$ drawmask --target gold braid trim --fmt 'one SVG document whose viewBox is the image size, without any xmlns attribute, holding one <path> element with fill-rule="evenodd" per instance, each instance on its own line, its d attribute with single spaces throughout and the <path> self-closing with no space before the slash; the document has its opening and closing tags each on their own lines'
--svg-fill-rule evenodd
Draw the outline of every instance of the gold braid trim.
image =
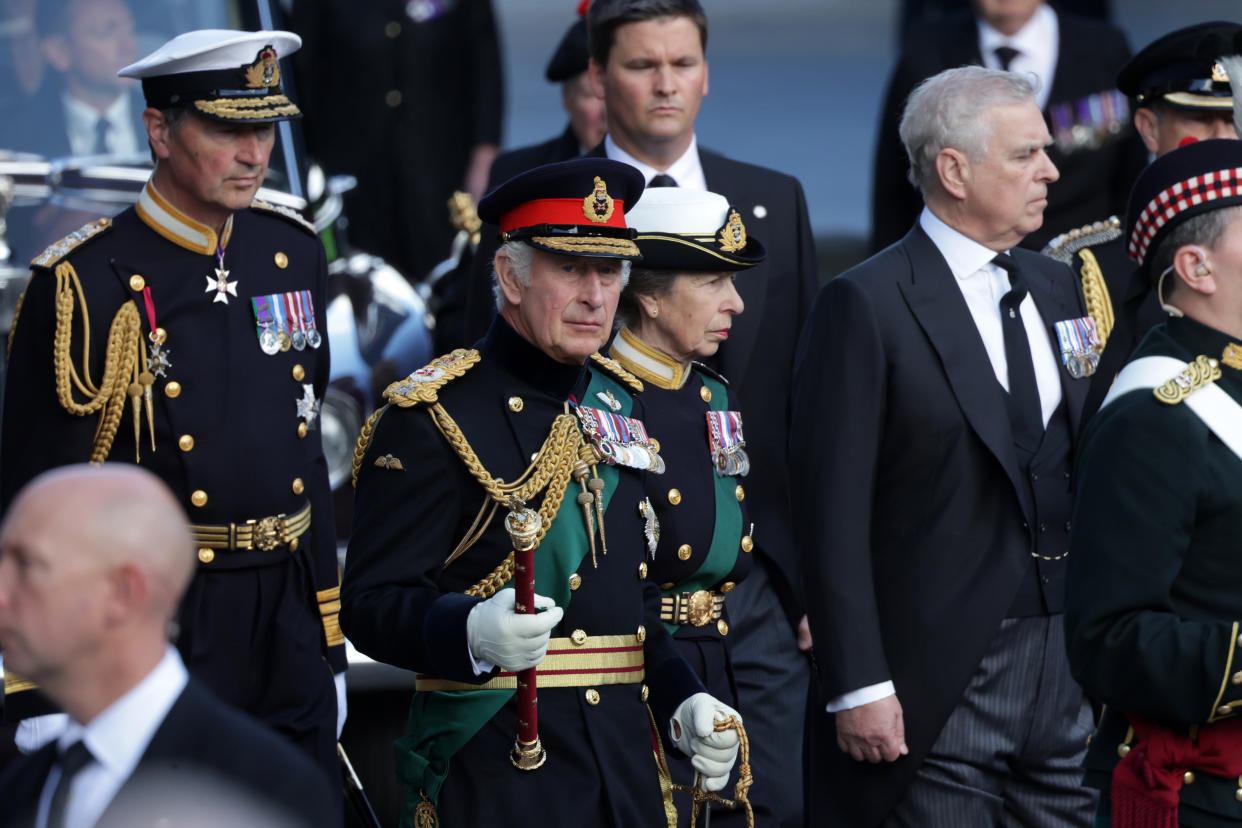
<svg viewBox="0 0 1242 828">
<path fill-rule="evenodd" d="M 1196 360 L 1188 364 L 1183 370 L 1160 386 L 1152 389 L 1157 400 L 1168 405 L 1178 404 L 1200 388 L 1220 378 L 1222 374 L 1217 360 L 1205 355 L 1199 355 Z"/>
<path fill-rule="evenodd" d="M 63 408 L 75 416 L 85 416 L 99 412 L 100 418 L 93 442 L 90 463 L 101 464 L 109 454 L 118 429 L 127 396 L 134 396 L 135 403 L 141 392 L 139 381 L 143 349 L 140 316 L 137 306 L 132 300 L 123 304 L 114 317 L 108 334 L 103 375 L 97 388 L 89 372 L 90 344 L 89 315 L 79 279 L 71 263 L 63 262 L 55 268 L 56 284 L 55 298 L 56 316 L 53 349 L 53 364 L 57 394 Z M 75 368 L 70 354 L 73 329 L 74 298 L 82 307 L 81 320 L 83 334 L 81 375 Z M 74 397 L 75 389 L 89 399 L 80 404 Z M 137 438 L 140 422 L 135 408 L 135 433 Z"/>
<path fill-rule="evenodd" d="M 352 485 L 356 490 L 360 469 L 372 439 L 375 426 L 380 417 L 386 409 L 387 404 L 372 413 L 364 424 L 357 439 L 352 462 L 352 470 L 351 477 Z"/>
<path fill-rule="evenodd" d="M 538 512 L 543 522 L 534 544 L 541 542 L 558 511 L 571 476 L 573 465 L 583 443 L 575 415 L 567 413 L 558 415 L 552 424 L 549 434 L 531 464 L 515 482 L 508 483 L 489 474 L 457 424 L 441 404 L 435 403 L 427 409 L 437 428 L 490 498 L 498 504 L 508 506 L 513 497 L 530 504 L 539 492 L 547 488 Z M 511 552 L 503 562 L 484 578 L 467 590 L 466 594 L 486 598 L 492 595 L 513 577 L 513 556 Z M 442 566 L 447 566 L 467 548 L 460 546 Z"/>
<path fill-rule="evenodd" d="M 736 809 L 740 806 L 745 809 L 747 828 L 754 828 L 754 818 L 752 805 L 748 800 L 748 790 L 753 784 L 753 776 L 750 766 L 749 740 L 741 721 L 737 717 L 731 716 L 727 719 L 714 721 L 714 731 L 721 732 L 731 729 L 737 729 L 740 744 L 739 753 L 739 775 L 733 801 L 723 798 L 713 792 L 697 787 L 673 784 L 672 790 L 678 792 L 687 792 L 692 795 L 693 807 L 690 822 L 690 828 L 694 828 L 701 809 L 711 802 L 719 803 L 731 809 Z"/>
<path fill-rule="evenodd" d="M 1097 259 L 1089 248 L 1083 248 L 1078 254 L 1081 260 L 1080 274 L 1082 287 L 1088 313 L 1094 321 L 1102 350 L 1114 325 L 1114 310 L 1109 291 L 1101 269 Z"/>
<path fill-rule="evenodd" d="M 618 362 L 597 352 L 591 355 L 591 359 L 601 366 L 614 377 L 630 388 L 632 392 L 637 393 L 643 390 L 643 382 L 635 375 L 627 370 Z"/>
</svg>

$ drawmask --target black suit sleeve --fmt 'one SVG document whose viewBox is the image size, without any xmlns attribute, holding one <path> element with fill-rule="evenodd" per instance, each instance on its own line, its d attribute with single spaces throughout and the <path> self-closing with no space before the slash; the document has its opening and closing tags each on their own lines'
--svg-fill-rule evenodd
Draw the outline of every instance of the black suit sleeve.
<svg viewBox="0 0 1242 828">
<path fill-rule="evenodd" d="M 886 355 L 875 307 L 861 288 L 850 279 L 836 279 L 821 289 L 804 332 L 795 369 L 791 434 L 812 442 L 815 450 L 791 444 L 790 459 L 795 532 L 802 551 L 806 593 L 818 597 L 806 606 L 824 700 L 891 678 L 881 636 L 871 553 L 872 492 L 877 483 L 886 401 Z"/>
</svg>

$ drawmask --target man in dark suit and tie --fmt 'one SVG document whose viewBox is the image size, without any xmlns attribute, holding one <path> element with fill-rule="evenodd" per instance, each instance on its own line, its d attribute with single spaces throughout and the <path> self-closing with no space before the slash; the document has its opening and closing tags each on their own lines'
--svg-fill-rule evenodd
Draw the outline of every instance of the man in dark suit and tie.
<svg viewBox="0 0 1242 828">
<path fill-rule="evenodd" d="M 152 473 L 129 465 L 81 466 L 63 467 L 35 478 L 13 502 L 0 533 L 0 641 L 7 664 L 33 680 L 70 716 L 68 729 L 53 743 L 9 767 L 0 779 L 0 824 L 17 827 L 140 826 L 167 824 L 170 814 L 179 824 L 206 804 L 228 824 L 295 826 L 339 826 L 343 815 L 313 762 L 256 720 L 216 699 L 205 686 L 189 676 L 168 636 L 181 598 L 197 563 L 184 512 L 169 490 Z"/>
<path fill-rule="evenodd" d="M 1092 722 L 1089 705 L 1069 674 L 1061 623 L 1073 439 L 1088 382 L 1080 377 L 1087 345 L 1085 305 L 1073 275 L 1063 264 L 1018 248 L 1022 238 L 1040 227 L 1049 187 L 1059 176 L 1045 149 L 1052 143 L 1029 82 L 1015 73 L 961 66 L 932 77 L 911 94 L 900 133 L 927 206 L 903 240 L 825 285 L 816 301 L 798 351 L 791 429 L 806 448 L 790 455 L 795 524 L 806 570 L 807 605 L 826 714 L 813 715 L 809 789 L 829 790 L 808 813 L 809 825 L 1087 826 L 1091 820 L 1094 795 L 1082 786 L 1079 763 Z"/>
<path fill-rule="evenodd" d="M 872 200 L 872 253 L 900 239 L 923 207 L 918 191 L 910 186 L 897 125 L 908 94 L 922 80 L 948 68 L 970 64 L 1011 71 L 1038 79 L 1035 97 L 1056 142 L 1049 152 L 1062 177 L 1050 193 L 1043 226 L 1026 237 L 1022 246 L 1038 250 L 1053 236 L 1123 210 L 1131 184 L 1148 159 L 1141 142 L 1131 127 L 1127 100 L 1115 88 L 1115 75 L 1130 54 L 1122 31 L 1109 24 L 1055 11 L 1043 0 L 971 0 L 973 11 L 963 11 L 912 26 L 903 42 L 900 59 L 892 76 L 882 111 L 875 155 Z"/>
</svg>

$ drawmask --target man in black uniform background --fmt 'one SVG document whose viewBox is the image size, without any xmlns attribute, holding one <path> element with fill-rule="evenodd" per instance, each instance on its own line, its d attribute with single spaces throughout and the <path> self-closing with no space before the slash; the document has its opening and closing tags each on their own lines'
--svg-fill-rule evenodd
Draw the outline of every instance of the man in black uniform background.
<svg viewBox="0 0 1242 828">
<path fill-rule="evenodd" d="M 334 741 L 344 714 L 344 647 L 337 620 L 339 585 L 329 486 L 316 421 L 329 367 L 325 320 L 326 261 L 323 246 L 302 218 L 253 200 L 267 170 L 276 122 L 300 114 L 281 89 L 279 58 L 297 49 L 300 40 L 288 32 L 199 31 L 180 35 L 121 73 L 142 80 L 148 108 L 142 113 L 157 166 L 134 206 L 114 218 L 90 222 L 37 257 L 11 335 L 4 417 L 0 499 L 6 507 L 23 484 L 44 469 L 78 462 L 133 461 L 151 470 L 169 485 L 190 517 L 200 567 L 181 605 L 178 646 L 189 669 L 223 699 L 253 714 L 307 750 L 325 770 L 325 783 L 339 791 Z M 22 687 L 8 675 L 5 689 Z"/>
</svg>

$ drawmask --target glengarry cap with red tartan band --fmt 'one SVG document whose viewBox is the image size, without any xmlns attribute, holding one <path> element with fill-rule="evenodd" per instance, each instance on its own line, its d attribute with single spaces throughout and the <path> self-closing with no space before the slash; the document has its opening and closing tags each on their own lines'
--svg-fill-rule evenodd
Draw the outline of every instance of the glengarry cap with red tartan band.
<svg viewBox="0 0 1242 828">
<path fill-rule="evenodd" d="M 301 48 L 301 38 L 293 32 L 213 30 L 192 31 L 175 37 L 150 54 L 118 72 L 118 76 L 141 79 L 146 105 L 159 109 L 183 107 L 213 120 L 236 123 L 269 123 L 301 116 L 300 109 L 282 92 L 279 59 L 287 57 Z"/>
<path fill-rule="evenodd" d="M 1187 144 L 1153 161 L 1140 175 L 1132 189 L 1127 211 L 1126 234 L 1128 253 L 1153 283 L 1159 275 L 1151 272 L 1151 255 L 1174 228 L 1191 217 L 1214 210 L 1242 204 L 1242 140 L 1214 139 Z"/>
<path fill-rule="evenodd" d="M 644 188 L 644 178 L 638 170 L 624 163 L 600 158 L 579 158 L 568 161 L 541 166 L 515 176 L 486 195 L 479 203 L 478 214 L 482 221 L 499 226 L 501 242 L 521 241 L 540 249 L 566 255 L 626 259 L 640 259 L 639 249 L 633 240 L 635 232 L 626 225 L 625 214 L 637 201 Z"/>
</svg>

